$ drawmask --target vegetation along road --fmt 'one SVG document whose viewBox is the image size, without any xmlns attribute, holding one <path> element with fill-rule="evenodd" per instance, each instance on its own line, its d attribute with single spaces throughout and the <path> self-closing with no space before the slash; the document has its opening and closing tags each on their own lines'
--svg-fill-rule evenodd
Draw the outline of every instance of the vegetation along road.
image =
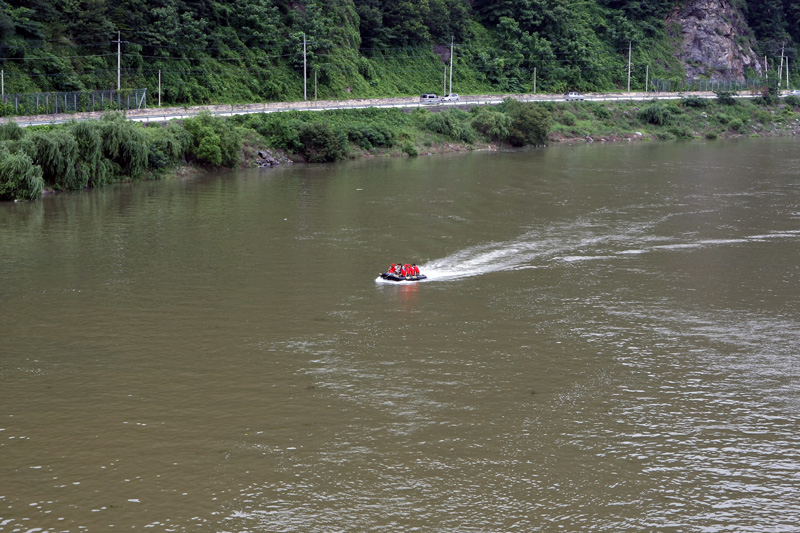
<svg viewBox="0 0 800 533">
<path fill-rule="evenodd" d="M 183 119 L 195 116 L 202 112 L 208 112 L 215 116 L 221 117 L 259 113 L 270 113 L 292 111 L 323 111 L 339 109 L 441 107 L 445 108 L 462 106 L 489 105 L 498 105 L 507 97 L 526 102 L 564 102 L 564 96 L 560 94 L 510 94 L 508 95 L 493 95 L 461 96 L 459 102 L 444 102 L 434 105 L 420 103 L 417 97 L 374 99 L 328 100 L 281 102 L 235 105 L 214 105 L 183 107 L 154 108 L 128 111 L 125 115 L 129 120 L 146 123 Z M 585 94 L 585 101 L 601 102 L 628 101 L 674 100 L 690 96 L 698 98 L 716 98 L 715 92 L 662 92 L 658 93 L 632 92 L 630 93 L 597 93 Z M 13 121 L 22 126 L 31 126 L 62 123 L 72 120 L 98 119 L 103 113 L 94 111 L 70 114 L 56 114 L 18 117 L 0 118 L 0 123 Z M 751 98 L 751 94 L 739 94 L 738 98 Z"/>
<path fill-rule="evenodd" d="M 592 93 L 581 102 L 558 95 L 471 96 L 443 104 L 422 105 L 418 97 L 161 108 L 144 110 L 37 117 L 28 117 L 20 124 L 12 120 L 0 125 L 0 200 L 38 199 L 46 190 L 77 190 L 123 181 L 153 179 L 200 169 L 270 166 L 290 161 L 317 163 L 364 157 L 426 154 L 439 152 L 543 145 L 564 140 L 605 141 L 644 139 L 711 139 L 744 136 L 797 135 L 800 130 L 800 98 L 790 95 L 780 99 L 776 89 L 756 97 L 734 98 L 732 93 Z M 164 127 L 144 127 L 149 123 Z"/>
</svg>

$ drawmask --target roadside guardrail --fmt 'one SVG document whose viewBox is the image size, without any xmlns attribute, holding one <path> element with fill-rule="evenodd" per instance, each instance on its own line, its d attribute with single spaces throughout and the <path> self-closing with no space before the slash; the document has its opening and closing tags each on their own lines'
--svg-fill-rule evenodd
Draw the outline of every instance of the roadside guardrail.
<svg viewBox="0 0 800 533">
<path fill-rule="evenodd" d="M 499 105 L 506 97 L 528 102 L 564 102 L 563 96 L 551 94 L 510 94 L 508 95 L 483 95 L 475 96 L 461 95 L 461 100 L 456 102 L 442 102 L 435 104 L 426 104 L 413 97 L 384 99 L 331 101 L 333 100 L 235 105 L 200 106 L 188 108 L 162 108 L 128 111 L 125 116 L 128 120 L 146 123 L 154 122 L 161 123 L 173 120 L 181 120 L 195 116 L 204 111 L 220 117 L 228 117 L 236 115 L 296 111 L 324 111 L 346 109 L 381 108 L 416 108 L 459 107 L 481 105 Z M 584 102 L 646 101 L 655 100 L 676 100 L 688 97 L 705 98 L 717 98 L 714 92 L 649 93 L 639 92 L 637 93 L 584 93 Z M 68 115 L 50 115 L 30 117 L 9 117 L 0 119 L 0 124 L 14 120 L 19 126 L 29 126 L 58 124 L 73 120 L 89 120 L 99 118 L 103 112 L 93 112 Z M 753 98 L 752 94 L 738 94 L 735 98 Z"/>
</svg>

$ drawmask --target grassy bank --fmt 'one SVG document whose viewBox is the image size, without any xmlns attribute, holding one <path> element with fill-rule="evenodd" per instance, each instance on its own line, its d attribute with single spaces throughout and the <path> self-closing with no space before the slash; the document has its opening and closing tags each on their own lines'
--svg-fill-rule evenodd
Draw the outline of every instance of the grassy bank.
<svg viewBox="0 0 800 533">
<path fill-rule="evenodd" d="M 735 99 L 722 92 L 717 99 L 684 98 L 679 100 L 642 102 L 594 102 L 524 103 L 509 99 L 500 105 L 439 109 L 367 109 L 242 115 L 226 119 L 205 114 L 186 120 L 148 126 L 125 120 L 121 114 L 111 113 L 98 120 L 29 128 L 10 123 L 0 126 L 0 200 L 37 199 L 46 190 L 76 190 L 123 181 L 157 179 L 176 174 L 187 166 L 204 169 L 266 166 L 288 160 L 314 163 L 375 156 L 408 156 L 445 151 L 481 149 L 490 146 L 527 147 L 565 141 L 664 140 L 783 135 L 800 133 L 800 100 L 796 97 L 779 98 L 769 95 L 752 99 Z"/>
<path fill-rule="evenodd" d="M 794 97 L 779 98 L 761 97 L 750 99 L 735 99 L 722 92 L 717 99 L 684 98 L 678 100 L 642 102 L 623 102 L 611 104 L 587 102 L 569 102 L 552 105 L 544 104 L 551 112 L 553 124 L 549 137 L 551 142 L 580 140 L 597 141 L 625 139 L 640 140 L 685 140 L 699 138 L 711 139 L 750 136 L 770 136 L 800 134 L 800 98 Z"/>
</svg>

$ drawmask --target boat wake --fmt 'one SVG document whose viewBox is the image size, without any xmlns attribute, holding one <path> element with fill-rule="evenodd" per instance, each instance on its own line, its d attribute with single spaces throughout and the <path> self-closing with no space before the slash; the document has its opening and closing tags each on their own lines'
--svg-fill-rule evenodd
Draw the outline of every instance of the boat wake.
<svg viewBox="0 0 800 533">
<path fill-rule="evenodd" d="M 428 277 L 427 281 L 447 281 L 468 278 L 494 272 L 534 268 L 538 268 L 534 261 L 548 255 L 547 247 L 540 242 L 534 241 L 519 240 L 505 243 L 491 243 L 469 248 L 440 259 L 434 260 L 420 267 Z"/>
<path fill-rule="evenodd" d="M 470 247 L 419 266 L 428 279 L 420 282 L 451 281 L 474 277 L 497 272 L 544 268 L 557 264 L 628 259 L 644 254 L 659 252 L 684 252 L 703 248 L 741 245 L 746 243 L 767 242 L 786 239 L 800 239 L 800 232 L 793 230 L 738 237 L 707 239 L 700 238 L 678 241 L 662 236 L 649 234 L 650 224 L 632 224 L 626 227 L 611 228 L 591 225 L 580 227 L 576 224 L 568 228 L 550 228 L 546 231 L 536 231 L 525 234 L 514 240 L 503 242 L 494 242 Z"/>
</svg>

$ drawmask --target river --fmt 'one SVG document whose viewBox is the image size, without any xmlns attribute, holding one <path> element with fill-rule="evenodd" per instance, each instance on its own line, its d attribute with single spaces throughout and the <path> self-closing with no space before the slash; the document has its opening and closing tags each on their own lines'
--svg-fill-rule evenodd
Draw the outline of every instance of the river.
<svg viewBox="0 0 800 533">
<path fill-rule="evenodd" d="M 36 202 L 0 204 L 0 532 L 126 530 L 248 532 L 451 531 L 800 531 L 800 140 L 787 138 L 712 142 L 559 146 L 511 153 L 490 152 L 249 170 L 50 196 Z M 414 284 L 377 283 L 377 273 L 397 261 L 418 263 L 429 280 Z"/>
</svg>

